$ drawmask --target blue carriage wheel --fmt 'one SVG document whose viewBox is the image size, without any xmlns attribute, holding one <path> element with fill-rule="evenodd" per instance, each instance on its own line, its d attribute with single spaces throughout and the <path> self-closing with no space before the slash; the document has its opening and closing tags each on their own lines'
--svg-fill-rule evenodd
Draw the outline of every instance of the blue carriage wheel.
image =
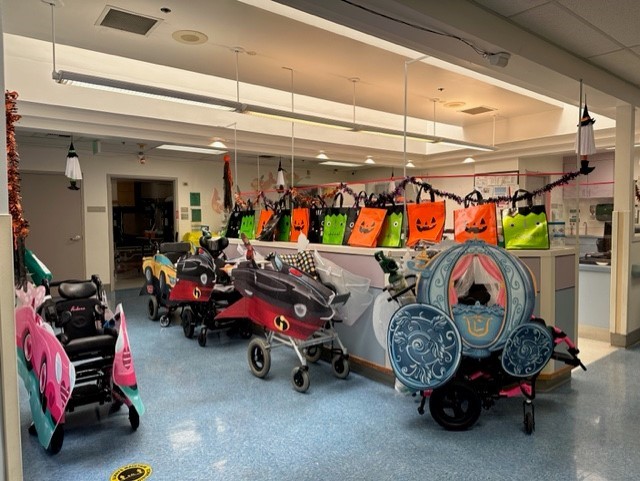
<svg viewBox="0 0 640 481">
<path fill-rule="evenodd" d="M 507 338 L 502 355 L 502 365 L 504 370 L 511 376 L 524 378 L 538 374 L 545 366 L 551 358 L 554 348 L 554 341 L 552 336 L 547 327 L 537 323 L 531 322 L 527 322 L 517 327 Z"/>
<path fill-rule="evenodd" d="M 441 310 L 426 304 L 413 303 L 402 307 L 395 312 L 390 321 L 388 333 L 387 344 L 391 365 L 395 375 L 400 382 L 409 388 L 415 391 L 433 389 L 446 383 L 456 372 L 460 363 L 462 350 L 462 342 L 457 328 L 449 316 Z"/>
</svg>

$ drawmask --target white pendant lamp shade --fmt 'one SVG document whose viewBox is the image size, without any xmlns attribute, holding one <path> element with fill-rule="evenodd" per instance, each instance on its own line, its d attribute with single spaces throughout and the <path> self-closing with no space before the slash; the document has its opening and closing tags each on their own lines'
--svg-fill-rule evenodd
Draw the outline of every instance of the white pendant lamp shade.
<svg viewBox="0 0 640 481">
<path fill-rule="evenodd" d="M 79 159 L 74 147 L 73 142 L 71 142 L 68 152 L 66 161 L 65 176 L 73 181 L 82 180 L 82 174 L 79 162 Z"/>
<path fill-rule="evenodd" d="M 277 173 L 276 184 L 279 189 L 284 189 L 286 186 L 284 176 L 284 170 L 281 165 L 281 161 L 280 160 Z"/>
</svg>

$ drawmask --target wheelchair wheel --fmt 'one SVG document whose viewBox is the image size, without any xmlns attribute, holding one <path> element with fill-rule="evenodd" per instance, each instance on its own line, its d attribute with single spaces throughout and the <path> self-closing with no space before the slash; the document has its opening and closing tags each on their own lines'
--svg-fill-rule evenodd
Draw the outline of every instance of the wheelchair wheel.
<svg viewBox="0 0 640 481">
<path fill-rule="evenodd" d="M 316 346 L 311 346 L 307 347 L 304 351 L 304 355 L 307 361 L 313 363 L 317 362 L 320 358 L 322 353 L 322 350 L 320 345 L 314 345 Z"/>
<path fill-rule="evenodd" d="M 149 296 L 148 305 L 148 318 L 153 321 L 157 321 L 159 317 L 158 315 L 159 311 L 158 301 L 156 297 L 154 296 Z"/>
<path fill-rule="evenodd" d="M 465 430 L 472 426 L 479 418 L 481 411 L 481 400 L 478 394 L 469 384 L 457 381 L 453 381 L 442 387 L 434 389 L 429 400 L 429 409 L 433 418 L 439 425 L 448 430 L 455 431 L 460 431 Z"/>
<path fill-rule="evenodd" d="M 128 416 L 131 427 L 133 431 L 135 431 L 139 428 L 140 420 L 139 415 L 136 409 L 132 404 L 130 407 L 129 405 L 129 416 Z"/>
<path fill-rule="evenodd" d="M 267 375 L 270 369 L 271 360 L 270 351 L 263 339 L 255 338 L 250 341 L 248 348 L 248 360 L 251 371 L 256 377 L 263 378 Z"/>
<path fill-rule="evenodd" d="M 525 432 L 527 435 L 531 435 L 535 429 L 534 425 L 533 414 L 530 412 L 526 412 L 524 418 L 524 428 Z"/>
<path fill-rule="evenodd" d="M 46 449 L 49 454 L 54 455 L 58 453 L 61 449 L 63 444 L 64 436 L 64 429 L 63 424 L 59 424 L 55 429 L 51 438 L 49 445 Z"/>
<path fill-rule="evenodd" d="M 194 315 L 193 311 L 189 308 L 185 308 L 181 314 L 182 325 L 184 334 L 189 339 L 193 338 L 195 327 Z"/>
<path fill-rule="evenodd" d="M 298 392 L 302 393 L 306 392 L 309 388 L 310 384 L 310 379 L 308 371 L 305 367 L 301 366 L 293 367 L 291 381 L 294 389 Z"/>
<path fill-rule="evenodd" d="M 201 347 L 205 347 L 206 346 L 207 338 L 207 329 L 208 328 L 204 327 L 203 328 L 202 327 L 198 336 L 198 343 Z"/>
<path fill-rule="evenodd" d="M 342 354 L 336 354 L 332 360 L 332 367 L 333 373 L 337 378 L 342 379 L 346 379 L 350 372 L 350 367 L 348 359 Z"/>
<path fill-rule="evenodd" d="M 171 322 L 171 319 L 169 313 L 165 314 L 163 314 L 160 318 L 160 326 L 164 328 L 169 326 Z"/>
</svg>

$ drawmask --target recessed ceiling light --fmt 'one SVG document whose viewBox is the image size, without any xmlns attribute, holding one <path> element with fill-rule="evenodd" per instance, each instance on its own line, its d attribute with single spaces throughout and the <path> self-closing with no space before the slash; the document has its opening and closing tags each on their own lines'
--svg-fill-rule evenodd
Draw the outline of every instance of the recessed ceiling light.
<svg viewBox="0 0 640 481">
<path fill-rule="evenodd" d="M 458 108 L 462 107 L 467 104 L 466 103 L 461 101 L 452 101 L 444 104 L 445 107 L 450 108 Z"/>
<path fill-rule="evenodd" d="M 226 153 L 226 151 L 220 150 L 197 147 L 179 145 L 165 144 L 160 145 L 154 148 L 165 150 L 170 150 L 186 152 L 199 153 L 211 155 L 217 155 L 221 154 Z"/>
<path fill-rule="evenodd" d="M 343 167 L 357 167 L 361 165 L 361 164 L 345 162 L 327 161 L 323 162 L 318 163 L 322 165 L 332 166 Z"/>
<path fill-rule="evenodd" d="M 365 162 L 363 163 L 368 164 L 375 164 L 375 160 L 371 157 L 373 156 L 367 156 Z"/>
<path fill-rule="evenodd" d="M 173 39 L 180 43 L 191 45 L 196 45 L 205 43 L 208 39 L 207 35 L 201 32 L 190 30 L 181 30 L 173 32 L 172 36 Z"/>
</svg>

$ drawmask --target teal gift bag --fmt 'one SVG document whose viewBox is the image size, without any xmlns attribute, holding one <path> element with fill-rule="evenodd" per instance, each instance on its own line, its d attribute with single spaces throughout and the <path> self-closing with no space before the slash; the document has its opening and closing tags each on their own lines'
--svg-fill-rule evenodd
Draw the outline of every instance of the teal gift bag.
<svg viewBox="0 0 640 481">
<path fill-rule="evenodd" d="M 516 191 L 513 197 L 512 206 L 502 211 L 502 223 L 505 248 L 514 250 L 521 249 L 530 249 L 534 250 L 543 249 L 549 249 L 550 245 L 549 241 L 548 226 L 545 207 L 544 205 L 533 205 L 532 195 L 528 191 L 520 189 Z M 518 207 L 515 199 L 517 198 L 519 194 L 523 194 L 520 199 L 526 200 L 527 205 Z"/>
</svg>

